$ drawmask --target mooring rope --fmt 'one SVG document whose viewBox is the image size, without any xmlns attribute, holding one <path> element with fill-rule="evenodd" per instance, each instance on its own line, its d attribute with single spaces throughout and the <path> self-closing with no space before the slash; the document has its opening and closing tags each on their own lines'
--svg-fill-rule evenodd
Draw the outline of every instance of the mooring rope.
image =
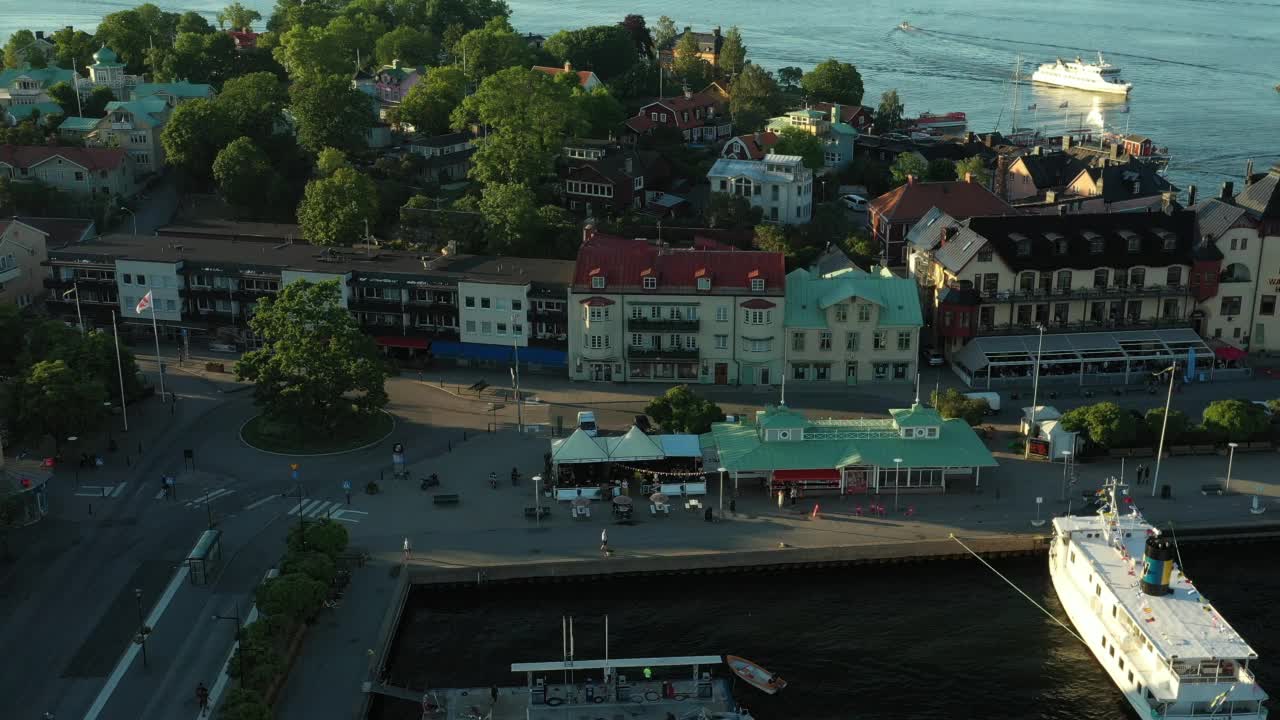
<svg viewBox="0 0 1280 720">
<path fill-rule="evenodd" d="M 949 533 L 949 537 L 956 542 L 975 558 L 1032 604 L 1038 608 L 1047 616 L 1082 643 L 1087 644 L 1081 636 L 1071 627 L 1065 624 L 1048 610 L 992 566 L 983 558 L 952 533 Z"/>
</svg>

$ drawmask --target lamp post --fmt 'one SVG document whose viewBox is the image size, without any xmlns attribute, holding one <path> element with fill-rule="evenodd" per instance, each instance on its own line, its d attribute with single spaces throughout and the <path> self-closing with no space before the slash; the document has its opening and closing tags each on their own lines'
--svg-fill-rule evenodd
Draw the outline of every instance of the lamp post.
<svg viewBox="0 0 1280 720">
<path fill-rule="evenodd" d="M 1156 490 L 1159 486 L 1164 443 L 1168 417 L 1170 410 L 1172 391 L 1178 365 L 1175 363 L 1169 367 L 1153 375 L 1158 376 L 1166 371 L 1169 375 L 1169 383 L 1161 430 L 1156 462 L 1155 475 L 1152 485 L 1152 497 L 1156 497 Z"/>
<path fill-rule="evenodd" d="M 79 485 L 79 475 L 80 463 L 77 463 L 75 474 L 75 481 L 77 488 Z M 78 436 L 73 435 L 67 437 L 67 443 L 73 443 L 78 440 Z"/>
<path fill-rule="evenodd" d="M 214 525 L 213 517 L 211 508 L 212 492 L 207 486 L 205 489 L 205 502 L 207 513 L 207 521 L 208 529 L 213 529 Z"/>
<path fill-rule="evenodd" d="M 234 616 L 227 616 L 215 614 L 211 617 L 215 620 L 229 620 L 235 622 L 235 628 L 234 641 L 238 643 L 241 639 L 242 622 L 237 601 L 234 608 Z M 246 681 L 245 666 L 245 655 L 244 648 L 240 648 L 238 653 L 239 677 L 242 687 Z"/>
<path fill-rule="evenodd" d="M 1038 393 L 1038 383 L 1040 372 L 1040 365 L 1043 343 L 1043 339 L 1045 327 L 1043 324 L 1038 324 L 1037 328 L 1039 332 L 1039 340 L 1034 368 L 1033 393 L 1028 431 L 1028 436 L 1024 445 L 1024 459 L 1029 458 L 1029 440 L 1036 427 L 1035 422 Z"/>
<path fill-rule="evenodd" d="M 78 282 L 73 282 L 73 288 L 61 294 L 64 300 L 69 295 L 74 295 L 75 299 L 75 305 L 77 313 L 77 320 L 80 332 L 83 336 L 85 332 L 85 327 L 83 322 L 80 301 L 80 297 L 78 291 Z"/>
<path fill-rule="evenodd" d="M 1065 450 L 1061 452 L 1063 459 L 1063 475 L 1060 501 L 1066 501 L 1066 494 L 1068 477 L 1069 465 L 1072 455 L 1072 451 L 1068 450 Z"/>
<path fill-rule="evenodd" d="M 1224 493 L 1229 492 L 1229 489 L 1231 478 L 1232 467 L 1235 449 L 1239 446 L 1237 442 L 1228 442 L 1229 452 L 1229 458 L 1224 489 Z"/>
<path fill-rule="evenodd" d="M 542 475 L 534 475 L 532 478 L 534 488 L 535 502 L 535 512 L 537 525 L 540 529 L 541 514 L 540 509 L 540 500 L 541 492 L 540 488 L 542 481 Z"/>
<path fill-rule="evenodd" d="M 523 427 L 522 412 L 522 406 L 520 394 L 519 363 L 518 338 L 515 331 L 517 327 L 522 327 L 522 332 L 526 323 L 522 322 L 519 315 L 513 313 L 511 331 L 513 351 L 513 358 L 512 377 L 514 385 L 517 416 L 517 427 L 518 433 L 522 436 L 524 431 Z"/>
<path fill-rule="evenodd" d="M 109 452 L 114 450 L 114 441 L 111 415 L 112 403 L 109 401 L 104 401 L 103 406 L 108 415 Z"/>
<path fill-rule="evenodd" d="M 131 210 L 123 206 L 122 205 L 119 209 L 124 212 L 129 213 L 132 219 L 133 236 L 136 241 L 137 235 L 137 227 L 136 214 Z"/>
<path fill-rule="evenodd" d="M 900 466 L 903 461 L 902 458 L 894 458 L 895 468 L 895 491 L 894 495 L 895 503 L 895 512 L 897 512 L 899 508 L 899 497 L 900 475 Z"/>
<path fill-rule="evenodd" d="M 149 666 L 148 661 L 146 645 L 146 640 L 148 632 L 145 623 L 142 602 L 142 590 L 139 588 L 135 588 L 135 595 L 139 626 L 138 637 L 138 641 L 141 647 L 141 652 L 145 669 Z"/>
<path fill-rule="evenodd" d="M 725 481 L 727 470 L 724 466 L 718 468 L 719 478 L 719 500 L 718 498 L 719 513 L 722 520 L 723 518 L 723 501 Z"/>
</svg>

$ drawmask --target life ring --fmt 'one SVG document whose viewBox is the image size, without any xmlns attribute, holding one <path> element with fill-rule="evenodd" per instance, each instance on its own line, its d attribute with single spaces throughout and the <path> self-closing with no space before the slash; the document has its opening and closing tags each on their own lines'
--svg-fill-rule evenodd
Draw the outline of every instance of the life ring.
<svg viewBox="0 0 1280 720">
<path fill-rule="evenodd" d="M 546 705 L 551 706 L 558 706 L 564 703 L 564 699 L 557 697 L 553 697 L 546 700 Z"/>
</svg>

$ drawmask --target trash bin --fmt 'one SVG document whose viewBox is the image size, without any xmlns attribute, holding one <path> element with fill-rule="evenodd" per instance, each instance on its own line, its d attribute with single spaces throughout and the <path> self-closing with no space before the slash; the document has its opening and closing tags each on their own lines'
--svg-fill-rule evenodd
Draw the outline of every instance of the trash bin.
<svg viewBox="0 0 1280 720">
<path fill-rule="evenodd" d="M 1171 499 L 1171 485 L 1167 484 L 1162 484 L 1161 489 L 1160 495 L 1162 499 Z"/>
</svg>

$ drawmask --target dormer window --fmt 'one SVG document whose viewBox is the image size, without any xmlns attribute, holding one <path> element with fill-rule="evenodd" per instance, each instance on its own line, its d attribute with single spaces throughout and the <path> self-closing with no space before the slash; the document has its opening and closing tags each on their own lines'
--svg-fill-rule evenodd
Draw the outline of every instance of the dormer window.
<svg viewBox="0 0 1280 720">
<path fill-rule="evenodd" d="M 763 292 L 765 289 L 765 282 L 763 278 L 751 278 L 751 292 Z"/>
<path fill-rule="evenodd" d="M 1104 253 L 1104 239 L 1095 233 L 1091 232 L 1085 232 L 1083 235 L 1089 242 L 1090 253 L 1095 255 Z"/>
<path fill-rule="evenodd" d="M 709 277 L 698 277 L 696 283 L 697 290 L 702 291 L 709 291 L 711 288 L 711 282 Z"/>
<path fill-rule="evenodd" d="M 655 276 L 649 275 L 642 278 L 642 285 L 645 290 L 653 290 L 657 288 L 657 281 Z"/>
<path fill-rule="evenodd" d="M 1017 241 L 1016 250 L 1017 257 L 1028 257 L 1031 253 L 1031 246 L 1030 241 L 1025 238 Z"/>
<path fill-rule="evenodd" d="M 1133 232 L 1128 230 L 1122 230 L 1118 232 L 1126 241 L 1127 247 L 1127 251 L 1132 254 L 1136 254 L 1140 252 L 1141 248 L 1141 240 L 1140 236 Z"/>
<path fill-rule="evenodd" d="M 594 289 L 601 289 L 605 288 L 606 284 L 606 278 L 602 275 L 595 275 L 591 277 L 591 287 Z"/>
<path fill-rule="evenodd" d="M 1162 249 L 1167 252 L 1175 250 L 1176 246 L 1177 238 L 1175 234 L 1166 230 L 1155 230 L 1156 234 L 1159 235 L 1162 241 Z"/>
</svg>

